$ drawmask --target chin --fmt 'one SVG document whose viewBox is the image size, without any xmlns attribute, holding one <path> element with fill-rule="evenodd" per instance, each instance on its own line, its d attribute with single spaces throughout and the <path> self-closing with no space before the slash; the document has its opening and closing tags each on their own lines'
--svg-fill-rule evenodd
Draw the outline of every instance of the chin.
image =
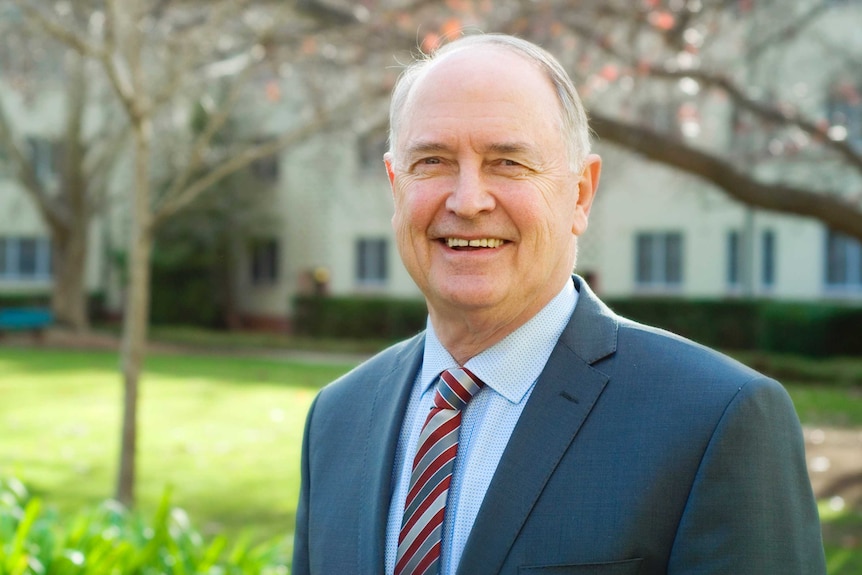
<svg viewBox="0 0 862 575">
<path fill-rule="evenodd" d="M 435 290 L 438 301 L 448 308 L 466 311 L 469 311 L 492 307 L 497 304 L 500 299 L 494 286 L 461 286 L 460 289 L 452 289 L 449 285 L 447 289 Z"/>
</svg>

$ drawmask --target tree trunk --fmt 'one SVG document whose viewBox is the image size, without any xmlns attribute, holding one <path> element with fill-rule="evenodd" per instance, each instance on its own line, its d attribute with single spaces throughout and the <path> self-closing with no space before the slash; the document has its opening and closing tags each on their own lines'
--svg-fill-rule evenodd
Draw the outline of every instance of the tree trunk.
<svg viewBox="0 0 862 575">
<path fill-rule="evenodd" d="M 69 75 L 67 96 L 68 108 L 62 159 L 62 177 L 60 193 L 60 200 L 66 209 L 69 216 L 65 225 L 52 225 L 52 237 L 54 252 L 54 280 L 52 294 L 52 309 L 59 323 L 78 331 L 86 331 L 89 327 L 85 283 L 88 243 L 92 213 L 89 206 L 88 191 L 89 182 L 85 170 L 86 147 L 83 135 L 83 123 L 87 93 L 87 77 L 83 60 L 71 51 L 66 56 Z"/>
<path fill-rule="evenodd" d="M 89 221 L 76 221 L 76 224 L 69 229 L 63 230 L 52 229 L 53 265 L 54 272 L 51 303 L 52 311 L 58 323 L 77 332 L 86 331 L 89 327 L 85 278 L 89 230 Z"/>
<path fill-rule="evenodd" d="M 135 498 L 136 455 L 137 441 L 137 407 L 139 379 L 146 350 L 150 296 L 150 284 L 152 240 L 149 181 L 150 128 L 147 123 L 135 126 L 135 180 L 128 264 L 128 283 L 125 306 L 121 352 L 121 368 L 124 384 L 124 395 L 120 458 L 116 495 L 116 499 L 128 508 L 134 507 Z"/>
</svg>

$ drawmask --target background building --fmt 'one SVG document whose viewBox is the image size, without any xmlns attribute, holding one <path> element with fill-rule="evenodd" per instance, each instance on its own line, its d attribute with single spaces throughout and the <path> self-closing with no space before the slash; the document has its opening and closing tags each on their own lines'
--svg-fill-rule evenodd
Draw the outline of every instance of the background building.
<svg viewBox="0 0 862 575">
<path fill-rule="evenodd" d="M 649 161 L 609 141 L 598 140 L 595 148 L 604 158 L 604 173 L 588 231 L 581 242 L 578 268 L 606 298 L 664 295 L 692 298 L 762 297 L 784 300 L 862 300 L 862 247 L 858 241 L 831 230 L 817 220 L 753 209 L 700 179 L 659 163 Z M 720 35 L 703 40 L 711 31 L 691 25 L 676 63 L 692 74 L 661 85 L 647 85 L 636 75 L 608 63 L 581 85 L 589 109 L 625 116 L 697 148 L 718 152 L 768 183 L 787 177 L 813 187 L 823 184 L 862 197 L 860 172 L 838 161 L 802 130 L 785 126 L 765 131 L 731 100 L 716 93 L 701 76 L 723 67 L 766 104 L 777 94 L 794 94 L 794 112 L 827 122 L 829 137 L 862 148 L 862 77 L 850 61 L 862 52 L 859 2 L 826 2 L 798 36 L 763 46 L 771 36 L 788 32 L 788 21 L 776 17 L 782 6 L 741 2 L 720 15 Z M 420 296 L 398 258 L 390 227 L 392 200 L 382 160 L 386 145 L 384 101 L 371 114 L 357 102 L 356 121 L 328 128 L 271 157 L 257 161 L 226 186 L 243 202 L 244 222 L 228 234 L 230 247 L 222 256 L 227 274 L 213 278 L 213 291 L 225 291 L 242 326 L 287 326 L 296 294 Z M 0 295 L 49 293 L 52 273 L 50 234 L 36 209 L 0 155 Z M 131 162 L 124 158 L 112 178 L 112 204 L 96 217 L 90 237 L 86 281 L 88 292 L 103 295 L 109 310 L 120 314 L 124 301 L 122 255 L 129 218 L 123 195 L 130 182 Z M 7 84 L 0 83 L 4 102 L 33 159 L 37 179 L 52 181 L 62 157 L 61 132 L 65 104 L 60 92 L 45 91 L 28 99 Z M 291 90 L 302 70 L 252 80 L 234 121 L 237 138 L 266 140 L 293 126 L 301 112 L 301 97 Z M 338 70 L 327 77 L 329 92 L 345 91 L 362 79 Z M 585 58 L 578 44 L 548 46 L 574 68 Z M 659 61 L 665 46 L 648 39 L 637 46 L 638 53 Z M 802 0 L 794 5 L 799 21 L 813 5 Z M 793 148 L 815 148 L 814 153 L 794 155 Z M 847 59 L 835 58 L 837 46 L 846 51 Z M 760 50 L 757 60 L 747 58 L 753 50 Z"/>
</svg>

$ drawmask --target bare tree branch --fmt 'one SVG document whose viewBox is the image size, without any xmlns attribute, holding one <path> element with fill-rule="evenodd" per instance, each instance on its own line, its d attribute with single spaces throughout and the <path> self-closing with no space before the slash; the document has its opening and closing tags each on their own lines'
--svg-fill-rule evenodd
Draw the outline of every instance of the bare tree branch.
<svg viewBox="0 0 862 575">
<path fill-rule="evenodd" d="M 136 124 L 149 114 L 143 101 L 144 95 L 135 89 L 135 73 L 131 70 L 121 66 L 123 54 L 117 50 L 116 42 L 119 23 L 116 6 L 116 0 L 106 0 L 105 35 L 105 47 L 97 59 L 100 61 L 117 95 L 120 99 L 128 113 L 130 120 Z M 135 25 L 128 26 L 127 33 L 139 34 Z M 136 45 L 140 42 L 130 42 Z"/>
<path fill-rule="evenodd" d="M 60 226 L 69 222 L 69 215 L 67 211 L 62 209 L 60 205 L 52 200 L 47 191 L 35 175 L 35 166 L 22 149 L 11 126 L 4 102 L 0 93 L 0 146 L 6 149 L 14 167 L 17 177 L 23 188 L 38 205 L 50 224 Z"/>
<path fill-rule="evenodd" d="M 725 75 L 716 74 L 700 68 L 686 69 L 672 69 L 652 63 L 646 67 L 621 50 L 608 37 L 603 35 L 593 26 L 588 26 L 578 19 L 567 22 L 567 26 L 577 35 L 592 42 L 610 56 L 620 61 L 620 64 L 649 77 L 673 80 L 690 78 L 709 88 L 721 90 L 739 107 L 752 113 L 762 120 L 782 126 L 799 128 L 830 149 L 841 155 L 851 166 L 862 173 L 862 156 L 848 140 L 835 140 L 828 137 L 827 127 L 791 109 L 753 98 L 742 88 Z M 810 11 L 819 14 L 822 6 L 818 5 L 818 10 Z"/>
<path fill-rule="evenodd" d="M 629 123 L 624 122 L 594 112 L 591 116 L 591 125 L 601 139 L 618 144 L 649 159 L 699 177 L 714 184 L 731 197 L 752 206 L 778 212 L 816 218 L 823 222 L 831 228 L 862 240 L 862 211 L 859 206 L 844 199 L 833 190 L 813 190 L 782 184 L 769 184 L 761 182 L 737 168 L 735 164 L 706 152 L 699 150 L 654 131 Z"/>
<path fill-rule="evenodd" d="M 824 146 L 837 152 L 853 167 L 862 172 L 862 155 L 846 140 L 834 140 L 828 137 L 823 125 L 817 123 L 797 112 L 787 109 L 783 109 L 772 104 L 755 99 L 746 94 L 740 87 L 727 77 L 714 74 L 701 69 L 689 70 L 668 70 L 654 65 L 649 71 L 650 75 L 659 78 L 674 79 L 691 78 L 708 87 L 719 89 L 728 95 L 732 101 L 744 109 L 753 113 L 762 120 L 780 125 L 797 127 L 822 142 Z"/>
<path fill-rule="evenodd" d="M 151 105 L 155 110 L 175 96 L 182 82 L 188 80 L 189 72 L 194 69 L 192 57 L 195 43 L 199 43 L 201 39 L 195 37 L 195 33 L 199 32 L 203 35 L 214 30 L 222 30 L 235 13 L 228 9 L 227 4 L 220 3 L 206 11 L 200 21 L 173 30 L 165 39 L 169 56 L 166 60 L 167 68 L 167 81 L 160 87 L 156 89 L 151 99 Z"/>
<path fill-rule="evenodd" d="M 192 183 L 176 195 L 170 198 L 155 210 L 152 220 L 153 227 L 158 225 L 194 201 L 200 194 L 230 175 L 248 166 L 254 161 L 268 157 L 302 141 L 346 119 L 357 108 L 357 103 L 353 97 L 336 106 L 324 115 L 318 115 L 312 120 L 295 129 L 286 132 L 276 139 L 248 148 L 224 162 L 216 168 Z M 369 96 L 370 98 L 381 97 L 383 92 Z"/>
<path fill-rule="evenodd" d="M 185 167 L 174 179 L 164 197 L 163 204 L 179 196 L 186 187 L 193 176 L 202 166 L 204 155 L 209 148 L 214 137 L 225 124 L 230 117 L 235 105 L 246 86 L 244 81 L 254 67 L 248 66 L 231 83 L 227 97 L 221 104 L 214 115 L 210 118 L 201 134 L 193 141 L 191 153 Z M 156 212 L 160 211 L 157 205 Z"/>
<path fill-rule="evenodd" d="M 42 29 L 50 36 L 62 42 L 77 51 L 83 55 L 97 59 L 99 59 L 104 56 L 104 51 L 101 46 L 93 43 L 73 30 L 62 25 L 53 18 L 49 18 L 40 10 L 34 7 L 22 0 L 11 0 L 28 18 Z"/>
<path fill-rule="evenodd" d="M 820 2 L 812 6 L 805 12 L 797 17 L 785 27 L 762 39 L 750 49 L 748 50 L 747 55 L 750 59 L 757 59 L 769 48 L 778 46 L 796 36 L 807 27 L 816 21 L 819 16 L 828 11 L 831 6 L 829 0 L 821 0 Z"/>
</svg>

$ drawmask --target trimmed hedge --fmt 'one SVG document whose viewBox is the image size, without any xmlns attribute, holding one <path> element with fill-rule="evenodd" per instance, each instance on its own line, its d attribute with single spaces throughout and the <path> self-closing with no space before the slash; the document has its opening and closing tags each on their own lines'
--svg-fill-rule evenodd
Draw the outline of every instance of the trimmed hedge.
<svg viewBox="0 0 862 575">
<path fill-rule="evenodd" d="M 382 297 L 337 297 L 303 296 L 295 299 L 294 330 L 298 335 L 318 337 L 361 339 L 372 338 L 386 340 L 402 339 L 414 335 L 426 327 L 427 308 L 424 300 L 395 299 Z"/>
<path fill-rule="evenodd" d="M 33 307 L 50 307 L 51 297 L 49 293 L 40 293 L 36 294 L 28 293 L 8 293 L 6 294 L 0 294 L 0 308 Z"/>
<path fill-rule="evenodd" d="M 639 322 L 665 329 L 711 347 L 728 350 L 746 350 L 814 356 L 862 356 L 862 307 L 829 303 L 791 303 L 762 300 L 692 300 L 665 298 L 632 298 L 607 301 L 608 305 L 619 314 Z M 305 296 L 295 300 L 294 328 L 297 334 L 319 337 L 396 340 L 411 336 L 424 328 L 427 312 L 424 301 L 382 298 Z"/>
<path fill-rule="evenodd" d="M 611 300 L 606 302 L 616 313 L 641 323 L 665 329 L 711 347 L 735 350 L 756 349 L 759 339 L 759 329 L 756 310 L 758 303 L 749 301 L 700 301 L 664 298 L 636 298 L 638 299 Z"/>
<path fill-rule="evenodd" d="M 827 303 L 792 303 L 761 300 L 692 300 L 657 298 L 638 298 L 608 301 L 609 306 L 618 313 L 637 321 L 663 328 L 709 346 L 729 350 L 748 350 L 813 356 L 817 357 L 862 355 L 862 307 Z"/>
</svg>

